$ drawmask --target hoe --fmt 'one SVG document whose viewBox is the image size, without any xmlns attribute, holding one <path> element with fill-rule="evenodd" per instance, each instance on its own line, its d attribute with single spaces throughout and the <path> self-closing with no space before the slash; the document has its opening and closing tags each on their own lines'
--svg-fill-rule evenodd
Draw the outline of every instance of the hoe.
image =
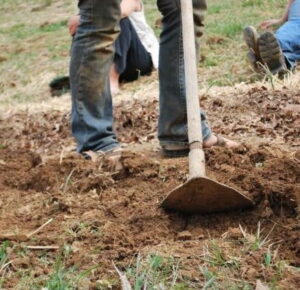
<svg viewBox="0 0 300 290">
<path fill-rule="evenodd" d="M 187 182 L 171 191 L 162 203 L 162 207 L 185 213 L 197 213 L 201 214 L 245 209 L 253 206 L 253 202 L 249 198 L 230 187 L 210 179 L 205 175 L 205 158 L 202 146 L 202 136 L 200 116 L 200 110 L 198 94 L 197 69 L 194 29 L 193 11 L 192 0 L 181 0 L 181 7 L 183 30 L 183 39 L 185 70 L 187 105 L 188 134 L 190 151 L 189 156 L 189 178 Z"/>
</svg>

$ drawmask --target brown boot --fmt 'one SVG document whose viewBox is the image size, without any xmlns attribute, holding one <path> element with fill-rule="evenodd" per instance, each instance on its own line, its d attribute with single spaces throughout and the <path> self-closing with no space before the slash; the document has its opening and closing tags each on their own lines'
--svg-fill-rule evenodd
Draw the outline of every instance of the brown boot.
<svg viewBox="0 0 300 290">
<path fill-rule="evenodd" d="M 248 26 L 244 28 L 243 33 L 244 39 L 247 45 L 249 50 L 247 54 L 247 58 L 250 64 L 254 71 L 258 73 L 262 73 L 263 72 L 262 67 L 262 61 L 258 45 L 258 41 L 259 35 L 254 27 L 250 26 Z"/>
<path fill-rule="evenodd" d="M 263 64 L 266 65 L 272 74 L 282 74 L 286 72 L 287 68 L 284 57 L 281 50 L 279 43 L 274 33 L 270 32 L 264 32 L 258 39 L 258 46 L 260 54 L 262 61 Z"/>
</svg>

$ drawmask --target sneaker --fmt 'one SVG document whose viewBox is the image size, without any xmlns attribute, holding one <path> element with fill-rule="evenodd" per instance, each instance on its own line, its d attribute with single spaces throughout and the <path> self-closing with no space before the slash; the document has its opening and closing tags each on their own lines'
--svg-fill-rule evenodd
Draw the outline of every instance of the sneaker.
<svg viewBox="0 0 300 290">
<path fill-rule="evenodd" d="M 270 71 L 274 74 L 286 72 L 288 70 L 287 69 L 284 57 L 281 50 L 279 43 L 274 33 L 270 32 L 264 32 L 258 39 L 258 46 L 260 54 L 262 61 L 262 63 L 266 65 Z"/>
</svg>

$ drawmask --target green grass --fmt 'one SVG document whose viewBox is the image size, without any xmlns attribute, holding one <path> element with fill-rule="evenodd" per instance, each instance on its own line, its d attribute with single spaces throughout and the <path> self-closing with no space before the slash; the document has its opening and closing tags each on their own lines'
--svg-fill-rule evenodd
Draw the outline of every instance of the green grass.
<svg viewBox="0 0 300 290">
<path fill-rule="evenodd" d="M 4 241 L 4 242 L 0 244 L 0 289 L 2 289 L 2 286 L 4 282 L 4 277 L 1 275 L 3 270 L 5 270 L 5 266 L 8 261 L 8 254 L 7 250 L 9 246 L 9 242 L 8 241 Z"/>
<path fill-rule="evenodd" d="M 125 273 L 129 280 L 134 290 L 146 289 L 150 290 L 159 289 L 172 289 L 174 290 L 187 289 L 187 284 L 183 281 L 179 281 L 178 277 L 179 261 L 170 256 L 171 257 L 164 257 L 158 253 L 154 253 L 143 257 L 139 255 L 136 260 L 135 264 L 128 267 Z"/>
<path fill-rule="evenodd" d="M 33 289 L 64 290 L 79 289 L 84 289 L 86 282 L 89 278 L 92 272 L 100 266 L 96 265 L 85 270 L 80 270 L 75 265 L 70 267 L 66 265 L 68 259 L 72 251 L 70 246 L 65 245 L 57 256 L 54 261 L 52 257 L 46 252 L 38 255 L 38 259 L 41 265 L 47 267 L 50 271 L 48 275 L 42 275 L 36 276 L 32 268 L 18 270 L 14 275 L 19 277 L 19 281 L 14 289 Z M 19 252 L 19 257 L 28 255 L 28 253 L 24 252 Z"/>
<path fill-rule="evenodd" d="M 135 264 L 127 269 L 126 273 L 130 280 L 132 280 L 133 288 L 135 290 L 143 289 L 145 286 L 148 289 L 154 289 L 160 285 L 170 286 L 168 279 L 172 276 L 173 268 L 172 269 L 173 264 L 173 260 L 171 257 L 167 259 L 162 257 L 158 254 L 151 254 L 143 258 L 139 255 Z M 174 285 L 177 281 L 172 281 Z"/>
<path fill-rule="evenodd" d="M 0 105 L 10 103 L 27 103 L 44 100 L 51 96 L 46 86 L 54 76 L 68 74 L 69 58 L 69 52 L 71 40 L 66 27 L 68 16 L 76 13 L 75 5 L 69 1 L 47 0 L 32 0 L 26 1 L 26 6 L 22 0 L 2 0 L 0 9 L 4 12 L 0 20 L 0 72 L 2 77 L 0 81 L 0 92 L 1 96 Z M 210 0 L 208 4 L 208 9 L 205 21 L 205 33 L 201 43 L 201 54 L 204 60 L 200 65 L 199 74 L 200 85 L 205 87 L 213 85 L 214 86 L 233 85 L 240 82 L 252 82 L 260 78 L 252 72 L 245 56 L 247 51 L 242 36 L 243 27 L 247 25 L 256 25 L 263 20 L 280 16 L 286 3 L 286 0 L 226 0 L 222 1 Z M 161 16 L 157 9 L 155 0 L 144 0 L 147 20 L 158 36 L 161 28 L 156 25 Z M 212 41 L 217 38 L 221 41 Z"/>
</svg>

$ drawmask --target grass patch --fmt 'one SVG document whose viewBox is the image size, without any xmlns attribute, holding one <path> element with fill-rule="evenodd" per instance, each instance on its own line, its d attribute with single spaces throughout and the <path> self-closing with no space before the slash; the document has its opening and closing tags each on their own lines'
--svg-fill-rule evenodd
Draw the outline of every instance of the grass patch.
<svg viewBox="0 0 300 290">
<path fill-rule="evenodd" d="M 136 263 L 128 267 L 125 273 L 131 283 L 134 290 L 145 289 L 150 289 L 148 290 L 157 289 L 188 289 L 184 287 L 188 286 L 183 282 L 179 281 L 178 273 L 179 267 L 179 261 L 171 257 L 164 257 L 158 253 L 154 253 L 143 257 L 139 255 L 137 258 Z"/>
<path fill-rule="evenodd" d="M 2 286 L 4 282 L 5 270 L 6 264 L 7 266 L 8 258 L 8 253 L 7 251 L 9 246 L 9 242 L 8 241 L 4 241 L 1 245 L 0 243 L 0 289 L 2 289 Z"/>
<path fill-rule="evenodd" d="M 0 92 L 2 96 L 1 104 L 7 104 L 26 103 L 43 100 L 50 98 L 50 94 L 47 90 L 47 82 L 51 81 L 50 75 L 67 75 L 69 64 L 69 52 L 71 40 L 66 27 L 68 17 L 76 12 L 75 6 L 67 0 L 60 1 L 54 0 L 30 0 L 25 3 L 19 0 L 13 1 L 3 0 L 0 7 L 6 12 L 0 20 L 0 60 L 0 70 L 2 77 L 0 81 Z M 212 0 L 208 2 L 208 9 L 205 20 L 205 33 L 202 41 L 201 52 L 204 60 L 200 65 L 199 78 L 201 86 L 216 86 L 233 85 L 240 82 L 251 82 L 256 80 L 246 59 L 246 49 L 242 37 L 242 28 L 247 25 L 255 25 L 263 20 L 280 16 L 283 8 L 286 4 L 286 0 L 245 0 L 241 1 L 231 0 L 218 1 Z M 157 8 L 155 0 L 145 0 L 144 4 L 148 21 L 158 36 L 160 32 L 159 20 L 161 16 Z M 37 85 L 47 72 L 50 78 L 39 88 L 33 85 L 31 90 L 30 83 Z M 213 38 L 222 40 L 214 43 Z M 60 7 L 55 6 L 59 1 Z M 13 12 L 14 17 L 10 17 Z"/>
</svg>

